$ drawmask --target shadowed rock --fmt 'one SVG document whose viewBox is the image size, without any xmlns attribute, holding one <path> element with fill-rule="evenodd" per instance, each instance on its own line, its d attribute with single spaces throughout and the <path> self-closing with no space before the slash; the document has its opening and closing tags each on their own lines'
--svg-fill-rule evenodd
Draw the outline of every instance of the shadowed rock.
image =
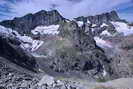
<svg viewBox="0 0 133 89">
<path fill-rule="evenodd" d="M 34 71 L 38 70 L 37 69 L 36 67 L 37 67 L 36 61 L 35 61 L 34 57 L 32 57 L 29 53 L 24 51 L 24 50 L 21 49 L 19 45 L 20 45 L 20 43 L 17 39 L 13 38 L 5 37 L 0 36 L 0 56 L 5 58 L 10 61 L 20 66 L 28 69 Z"/>
</svg>

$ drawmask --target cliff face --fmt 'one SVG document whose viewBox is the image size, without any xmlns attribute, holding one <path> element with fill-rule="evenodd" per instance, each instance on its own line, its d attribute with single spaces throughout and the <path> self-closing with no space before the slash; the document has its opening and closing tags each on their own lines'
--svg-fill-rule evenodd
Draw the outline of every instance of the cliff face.
<svg viewBox="0 0 133 89">
<path fill-rule="evenodd" d="M 11 28 L 17 31 L 22 34 L 30 34 L 31 30 L 40 25 L 44 25 L 46 26 L 55 24 L 59 24 L 60 22 L 65 20 L 65 18 L 61 16 L 58 12 L 58 11 L 55 10 L 51 11 L 47 11 L 41 10 L 43 11 L 40 11 L 34 14 L 28 14 L 22 17 L 16 18 L 15 18 L 12 20 L 7 20 L 0 22 L 0 25 L 10 28 Z M 86 22 L 88 21 L 93 24 L 100 25 L 103 23 L 109 23 L 109 21 L 119 21 L 120 19 L 116 12 L 114 11 L 113 11 L 109 13 L 105 13 L 100 15 L 93 16 L 83 17 L 74 18 L 76 19 L 74 20 Z"/>
<path fill-rule="evenodd" d="M 104 52 L 101 48 L 96 45 L 96 43 L 91 34 L 86 34 L 85 30 L 79 27 L 77 23 L 73 21 L 69 21 L 71 22 L 65 22 L 61 23 L 59 29 L 59 33 L 56 37 L 56 38 L 45 41 L 44 46 L 43 45 L 42 49 L 37 50 L 42 54 L 46 54 L 44 55 L 48 57 L 43 60 L 47 62 L 40 62 L 39 65 L 42 65 L 47 67 L 45 68 L 49 68 L 54 71 L 60 73 L 69 74 L 70 72 L 70 76 L 73 73 L 77 73 L 76 77 L 78 75 L 82 77 L 84 76 L 88 76 L 87 78 L 93 79 L 94 78 L 95 79 L 97 75 L 97 78 L 101 78 L 109 76 L 111 74 L 110 60 L 106 57 Z M 103 75 L 103 74 L 106 70 L 106 75 Z M 93 78 L 92 78 L 89 76 L 93 76 Z"/>
<path fill-rule="evenodd" d="M 51 11 L 47 11 L 41 10 L 43 11 L 40 11 L 34 14 L 29 14 L 19 18 L 15 18 L 12 20 L 7 20 L 0 22 L 0 25 L 2 25 L 6 27 L 11 28 L 17 31 L 21 34 L 29 34 L 31 31 L 33 29 L 37 26 L 42 25 L 46 25 L 46 26 L 55 24 L 59 24 L 60 22 L 61 21 L 65 19 L 55 10 Z"/>
<path fill-rule="evenodd" d="M 106 13 L 94 16 L 82 17 L 74 18 L 78 21 L 88 22 L 87 21 L 87 19 L 90 23 L 100 25 L 103 23 L 108 23 L 110 21 L 119 21 L 120 19 L 116 12 L 114 11 L 109 12 L 111 13 Z"/>
</svg>

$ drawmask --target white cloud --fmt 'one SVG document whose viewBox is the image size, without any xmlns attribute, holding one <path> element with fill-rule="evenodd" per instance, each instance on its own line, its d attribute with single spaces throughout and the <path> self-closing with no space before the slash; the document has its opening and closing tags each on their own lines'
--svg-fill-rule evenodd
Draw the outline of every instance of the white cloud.
<svg viewBox="0 0 133 89">
<path fill-rule="evenodd" d="M 78 0 L 76 3 L 76 0 L 15 0 L 17 1 L 13 3 L 9 3 L 8 1 L 8 5 L 11 9 L 10 10 L 14 13 L 10 14 L 10 17 L 22 16 L 28 13 L 34 13 L 43 9 L 46 10 L 50 10 L 50 9 L 53 4 L 58 6 L 55 8 L 58 9 L 61 14 L 67 18 L 72 18 L 78 16 L 80 16 L 85 15 L 83 16 L 89 15 L 93 15 L 101 13 L 115 9 L 116 9 L 115 7 L 121 4 L 126 3 L 132 1 L 130 0 Z M 4 1 L 6 0 L 1 0 Z"/>
</svg>

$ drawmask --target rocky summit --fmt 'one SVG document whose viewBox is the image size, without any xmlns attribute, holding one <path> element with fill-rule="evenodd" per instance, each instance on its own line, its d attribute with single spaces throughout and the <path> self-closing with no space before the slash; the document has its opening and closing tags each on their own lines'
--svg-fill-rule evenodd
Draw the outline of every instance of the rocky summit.
<svg viewBox="0 0 133 89">
<path fill-rule="evenodd" d="M 103 22 L 108 23 L 110 21 L 120 21 L 121 20 L 117 14 L 116 11 L 112 11 L 109 13 L 104 13 L 100 15 L 92 16 L 82 17 L 84 16 L 76 18 L 74 18 L 78 21 L 82 21 L 87 22 L 87 19 L 88 21 L 89 19 L 90 23 L 96 24 L 100 24 L 99 25 L 103 23 Z"/>
<path fill-rule="evenodd" d="M 48 11 L 42 10 L 38 12 L 33 14 L 28 14 L 22 17 L 17 17 L 12 20 L 6 20 L 0 22 L 0 89 L 117 89 L 132 89 L 133 87 L 131 83 L 133 74 L 132 48 L 133 26 L 126 21 L 120 18 L 117 14 L 117 12 L 113 11 L 94 16 L 89 16 L 85 17 L 83 16 L 74 18 L 70 20 L 65 18 L 56 10 Z"/>
<path fill-rule="evenodd" d="M 0 25 L 2 25 L 6 27 L 11 28 L 17 31 L 22 34 L 27 34 L 31 32 L 31 30 L 40 25 L 44 25 L 49 26 L 47 25 L 57 24 L 64 19 L 58 12 L 58 11 L 55 10 L 51 11 L 47 11 L 44 10 L 40 11 L 34 14 L 28 14 L 22 17 L 17 17 L 12 20 L 8 20 L 4 21 L 1 22 Z"/>
</svg>

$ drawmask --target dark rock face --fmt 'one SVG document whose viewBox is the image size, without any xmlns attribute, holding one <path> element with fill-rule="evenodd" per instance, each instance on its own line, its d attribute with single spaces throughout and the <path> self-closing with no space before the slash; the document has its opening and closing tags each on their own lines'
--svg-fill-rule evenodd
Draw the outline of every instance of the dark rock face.
<svg viewBox="0 0 133 89">
<path fill-rule="evenodd" d="M 82 73 L 87 72 L 89 76 L 90 75 L 94 76 L 97 75 L 102 76 L 102 74 L 104 70 L 109 72 L 110 67 L 109 65 L 110 61 L 108 60 L 104 54 L 104 51 L 96 45 L 95 40 L 94 42 L 93 36 L 89 35 L 86 34 L 83 29 L 79 28 L 77 24 L 76 23 L 72 21 L 73 22 L 65 22 L 61 24 L 60 29 L 59 27 L 60 32 L 59 36 L 63 39 L 63 42 L 61 42 L 63 45 L 64 40 L 70 41 L 69 42 L 69 44 L 66 44 L 58 48 L 57 49 L 55 52 L 56 55 L 55 56 L 54 55 L 52 59 L 47 65 L 55 71 L 60 72 L 66 73 L 70 71 L 77 71 Z"/>
<path fill-rule="evenodd" d="M 96 24 L 99 25 L 103 23 L 103 22 L 106 23 L 110 21 L 119 21 L 120 19 L 116 12 L 114 11 L 113 11 L 109 13 L 105 13 L 100 15 L 93 16 L 83 17 L 84 16 L 76 18 L 74 18 L 78 21 L 88 22 L 86 21 L 89 20 L 92 24 Z"/>
<path fill-rule="evenodd" d="M 12 20 L 7 20 L 0 22 L 0 25 L 10 28 L 11 28 L 18 31 L 20 34 L 30 34 L 31 30 L 35 28 L 36 26 L 43 25 L 48 25 L 59 24 L 60 22 L 61 21 L 65 19 L 55 10 L 51 11 L 47 11 L 41 10 L 43 11 L 40 11 L 34 14 L 29 14 L 19 18 L 15 18 Z"/>
<path fill-rule="evenodd" d="M 13 38 L 6 37 L 0 36 L 0 56 L 5 58 L 14 63 L 30 70 L 35 71 L 38 69 L 36 68 L 37 66 L 35 59 L 28 53 L 23 50 L 19 47 L 20 43 L 17 39 Z"/>
</svg>

